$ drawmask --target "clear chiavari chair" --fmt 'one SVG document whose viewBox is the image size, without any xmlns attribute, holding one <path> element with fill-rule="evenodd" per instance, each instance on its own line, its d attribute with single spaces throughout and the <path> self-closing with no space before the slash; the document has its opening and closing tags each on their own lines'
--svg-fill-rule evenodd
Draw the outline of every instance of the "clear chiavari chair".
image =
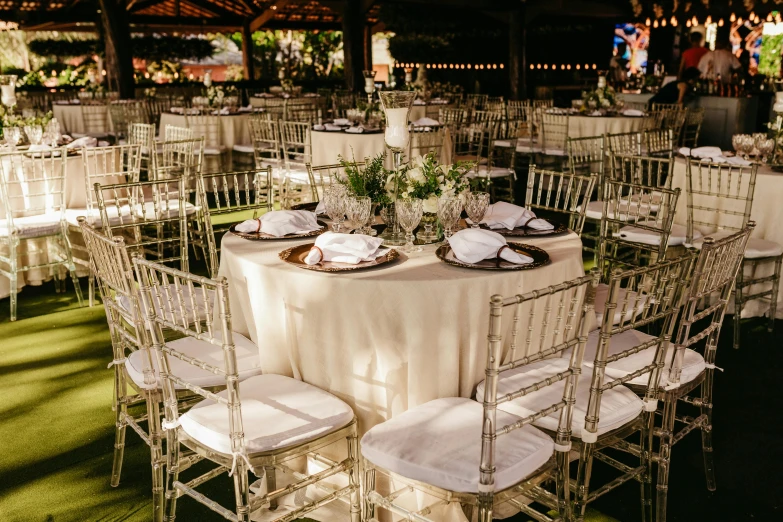
<svg viewBox="0 0 783 522">
<path fill-rule="evenodd" d="M 164 133 L 163 135 L 164 141 L 176 141 L 193 139 L 195 136 L 194 129 L 186 127 L 182 127 L 170 125 L 166 125 L 164 129 Z"/>
<path fill-rule="evenodd" d="M 504 116 L 498 112 L 481 110 L 476 110 L 471 113 L 470 121 L 472 125 L 480 125 L 487 126 L 499 122 Z"/>
<path fill-rule="evenodd" d="M 649 129 L 643 131 L 643 135 L 644 151 L 646 155 L 653 156 L 672 156 L 675 144 L 674 139 L 674 133 L 672 129 L 668 128 L 666 129 Z"/>
<path fill-rule="evenodd" d="M 285 171 L 281 189 L 281 203 L 284 208 L 290 208 L 291 204 L 301 202 L 302 195 L 306 191 L 305 187 L 310 181 L 306 165 L 312 161 L 312 149 L 311 124 L 304 122 L 294 122 L 280 121 L 280 128 L 281 141 Z"/>
<path fill-rule="evenodd" d="M 157 135 L 155 124 L 140 123 L 132 122 L 128 124 L 128 133 L 127 142 L 131 145 L 139 145 L 141 158 L 140 167 L 140 172 L 143 172 L 146 177 L 149 178 L 155 149 L 155 139 Z"/>
<path fill-rule="evenodd" d="M 465 103 L 468 108 L 472 111 L 483 110 L 485 104 L 489 97 L 488 95 L 482 94 L 467 94 L 465 99 Z"/>
<path fill-rule="evenodd" d="M 541 137 L 542 145 L 541 150 L 544 155 L 562 157 L 566 156 L 567 152 L 567 139 L 569 135 L 569 114 L 555 114 L 539 110 L 539 115 L 541 123 Z"/>
<path fill-rule="evenodd" d="M 705 108 L 689 108 L 682 131 L 681 144 L 685 147 L 694 148 L 698 146 L 698 141 L 705 114 Z"/>
<path fill-rule="evenodd" d="M 100 139 L 108 137 L 109 133 L 109 113 L 108 106 L 102 102 L 92 102 L 83 100 L 81 104 L 81 111 L 84 133 L 72 133 L 73 137 L 89 136 Z"/>
<path fill-rule="evenodd" d="M 532 209 L 539 209 L 549 212 L 566 215 L 569 229 L 581 236 L 584 224 L 587 205 L 598 177 L 597 173 L 585 176 L 569 172 L 559 172 L 536 169 L 535 165 L 531 165 L 529 172 L 525 201 L 525 208 Z"/>
<path fill-rule="evenodd" d="M 485 137 L 487 133 L 485 129 L 478 127 L 468 126 L 457 129 L 453 136 L 453 151 L 452 155 L 453 161 L 470 161 L 476 163 L 475 176 L 478 172 L 478 167 L 482 160 L 482 152 L 487 141 Z"/>
<path fill-rule="evenodd" d="M 346 117 L 346 111 L 355 107 L 355 96 L 353 92 L 344 90 L 339 90 L 334 93 L 332 100 L 333 102 L 333 118 L 342 118 Z"/>
<path fill-rule="evenodd" d="M 465 109 L 457 108 L 443 107 L 439 108 L 438 119 L 441 124 L 446 125 L 453 129 L 460 127 L 466 121 L 466 113 Z"/>
<path fill-rule="evenodd" d="M 610 159 L 611 167 L 608 178 L 654 187 L 670 188 L 673 180 L 673 171 L 674 161 L 671 153 L 659 156 L 612 154 Z"/>
<path fill-rule="evenodd" d="M 152 164 L 150 180 L 160 180 L 181 177 L 187 179 L 187 188 L 190 195 L 196 188 L 195 179 L 201 171 L 201 163 L 204 146 L 204 137 L 176 140 L 156 141 L 151 164 Z"/>
<path fill-rule="evenodd" d="M 35 270 L 45 270 L 53 274 L 57 282 L 56 292 L 64 291 L 65 283 L 61 278 L 61 268 L 69 271 L 74 285 L 79 305 L 82 306 L 82 296 L 70 243 L 68 239 L 65 215 L 66 173 L 65 169 L 67 150 L 63 148 L 44 154 L 19 151 L 0 154 L 0 275 L 8 278 L 10 286 L 10 320 L 15 321 L 17 317 L 18 274 Z M 49 277 L 47 273 L 42 279 Z"/>
<path fill-rule="evenodd" d="M 446 127 L 441 127 L 434 129 L 420 129 L 414 128 L 409 141 L 408 154 L 407 158 L 413 158 L 417 156 L 425 156 L 430 152 L 435 152 L 442 163 L 447 163 L 444 158 L 444 148 L 446 132 Z"/>
<path fill-rule="evenodd" d="M 486 111 L 498 113 L 500 114 L 502 118 L 505 118 L 507 114 L 505 101 L 503 95 L 498 97 L 488 97 L 484 105 L 483 109 Z"/>
<path fill-rule="evenodd" d="M 524 109 L 527 109 L 531 107 L 530 100 L 508 100 L 507 103 L 507 112 L 510 119 L 518 118 L 522 118 L 523 116 Z"/>
<path fill-rule="evenodd" d="M 476 401 L 455 397 L 437 399 L 413 408 L 370 429 L 361 440 L 361 447 L 365 476 L 366 518 L 375 522 L 375 510 L 381 508 L 407 520 L 430 521 L 425 515 L 452 502 L 458 502 L 469 520 L 491 522 L 495 506 L 507 502 L 537 520 L 550 520 L 543 513 L 556 509 L 560 520 L 570 520 L 569 455 L 571 444 L 571 421 L 582 360 L 583 347 L 590 327 L 596 277 L 590 275 L 507 298 L 497 295 L 491 297 L 486 372 L 487 380 L 478 385 Z M 431 505 L 415 512 L 395 501 L 401 494 L 423 492 L 436 499 Z M 390 475 L 395 485 L 402 484 L 403 488 L 385 497 L 375 489 L 376 473 Z M 532 394 L 541 398 L 523 411 L 508 412 L 504 406 Z M 555 483 L 555 493 L 543 488 L 545 480 Z M 538 506 L 513 498 L 521 494 Z M 570 348 L 570 360 L 557 357 Z"/>
<path fill-rule="evenodd" d="M 341 179 L 345 179 L 345 173 L 346 167 L 342 164 L 331 164 L 327 165 L 313 166 L 308 163 L 306 166 L 309 179 L 309 185 L 311 194 L 307 197 L 301 196 L 295 199 L 301 201 L 308 199 L 312 202 L 316 202 L 321 201 L 323 195 L 324 189 Z M 355 162 L 349 165 L 361 173 L 366 167 L 367 158 L 364 163 Z"/>
<path fill-rule="evenodd" d="M 187 127 L 193 131 L 193 136 L 204 137 L 204 146 L 202 150 L 203 158 L 202 169 L 207 169 L 205 172 L 213 171 L 218 172 L 224 169 L 223 155 L 231 150 L 223 144 L 223 135 L 221 119 L 219 115 L 205 115 L 186 115 Z M 227 163 L 231 163 L 231 157 Z M 207 163 L 211 164 L 209 167 Z"/>
<path fill-rule="evenodd" d="M 262 214 L 273 209 L 272 167 L 268 167 L 247 171 L 203 174 L 198 177 L 197 199 L 199 211 L 198 218 L 195 222 L 196 227 L 191 232 L 191 241 L 194 247 L 200 247 L 205 258 L 208 262 L 210 273 L 213 277 L 217 276 L 219 264 L 220 239 L 229 229 L 231 224 L 248 219 L 256 219 Z"/>
<path fill-rule="evenodd" d="M 137 258 L 133 261 L 140 286 L 141 300 L 152 342 L 145 350 L 157 363 L 162 390 L 165 420 L 161 427 L 166 432 L 167 446 L 166 459 L 165 514 L 167 520 L 175 520 L 177 498 L 187 495 L 228 519 L 250 522 L 250 513 L 263 509 L 272 509 L 270 520 L 293 520 L 341 497 L 349 497 L 351 522 L 360 522 L 356 419 L 350 407 L 329 393 L 298 380 L 274 374 L 259 374 L 243 379 L 231 319 L 227 280 L 204 278 Z M 325 471 L 305 476 L 288 467 L 294 459 L 310 457 L 326 461 L 320 454 L 326 446 L 346 443 L 349 457 L 339 462 L 331 462 Z M 338 476 L 347 478 L 348 485 L 308 500 L 296 508 L 286 510 L 277 502 L 285 495 L 298 492 L 327 478 Z M 197 491 L 197 486 L 224 473 L 233 479 L 236 506 L 228 510 Z M 186 354 L 164 336 L 164 329 L 175 331 L 185 338 L 208 343 L 213 350 L 203 354 Z M 186 482 L 180 476 L 188 467 L 187 450 L 193 451 L 218 466 Z M 185 389 L 204 398 L 185 412 L 177 400 L 177 389 Z M 216 393 L 207 388 L 194 370 L 205 371 L 223 381 L 224 391 Z M 250 473 L 266 479 L 267 494 L 250 496 Z M 297 477 L 290 485 L 277 488 L 277 474 Z M 202 297 L 198 300 L 184 301 L 177 288 Z M 211 428 L 205 431 L 202 426 L 206 420 Z M 268 426 L 276 427 L 270 438 Z M 256 404 L 276 406 L 260 408 Z"/>
<path fill-rule="evenodd" d="M 551 97 L 547 99 L 536 99 L 532 100 L 532 107 L 535 109 L 541 109 L 550 108 L 554 107 L 554 101 Z"/>
<path fill-rule="evenodd" d="M 698 249 L 704 240 L 702 236 L 718 239 L 745 228 L 750 220 L 758 166 L 742 166 L 689 159 L 688 163 L 687 180 L 688 215 L 687 230 L 688 242 Z M 758 299 L 770 299 L 768 330 L 773 330 L 777 306 L 777 300 L 783 260 L 783 246 L 773 241 L 753 237 L 748 240 L 734 290 L 734 347 L 738 348 L 740 344 L 741 311 L 747 302 Z"/>
<path fill-rule="evenodd" d="M 641 132 L 628 132 L 624 133 L 606 134 L 606 147 L 608 155 L 622 154 L 625 155 L 636 155 L 638 156 L 642 154 L 642 136 Z"/>
<path fill-rule="evenodd" d="M 673 142 L 676 144 L 680 143 L 683 128 L 685 124 L 689 110 L 687 107 L 675 107 L 662 110 L 661 124 L 661 128 L 666 129 L 671 129 L 673 133 Z"/>
<path fill-rule="evenodd" d="M 146 103 L 148 115 L 148 119 L 151 124 L 160 125 L 161 113 L 169 112 L 171 111 L 172 103 L 169 96 L 153 96 L 155 97 L 147 98 Z"/>
<path fill-rule="evenodd" d="M 516 159 L 516 147 L 505 147 L 505 139 L 500 140 L 503 146 L 495 146 L 499 136 L 505 138 L 501 133 L 502 122 L 496 121 L 483 123 L 486 139 L 482 149 L 487 151 L 486 159 L 481 154 L 476 169 L 473 173 L 468 174 L 468 177 L 473 178 L 486 185 L 485 189 L 489 192 L 493 201 L 505 201 L 513 203 L 514 199 L 514 187 L 516 179 L 515 163 Z"/>
<path fill-rule="evenodd" d="M 278 122 L 254 115 L 249 118 L 248 122 L 253 143 L 254 159 L 256 168 L 262 168 L 268 166 L 278 170 L 283 169 L 282 146 L 280 135 L 280 128 Z"/>
<path fill-rule="evenodd" d="M 584 175 L 597 174 L 602 177 L 604 173 L 604 169 L 606 158 L 606 137 L 602 135 L 576 138 L 568 137 L 566 143 L 566 151 L 568 159 L 568 165 L 570 170 L 575 173 Z"/>
</svg>

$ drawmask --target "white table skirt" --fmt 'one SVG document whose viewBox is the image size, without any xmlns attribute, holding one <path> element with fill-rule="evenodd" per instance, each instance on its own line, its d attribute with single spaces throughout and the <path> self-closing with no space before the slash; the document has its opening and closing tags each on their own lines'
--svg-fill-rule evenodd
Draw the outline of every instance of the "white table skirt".
<svg viewBox="0 0 783 522">
<path fill-rule="evenodd" d="M 418 105 L 414 104 L 411 109 L 411 112 L 409 118 L 411 122 L 416 121 L 427 116 L 428 107 L 430 110 L 430 112 L 437 113 L 438 110 L 442 108 L 455 108 L 454 104 L 434 104 Z M 437 120 L 439 115 L 435 114 L 429 117 Z"/>
<path fill-rule="evenodd" d="M 780 196 L 783 192 L 783 173 L 776 172 L 767 167 L 760 167 L 757 175 L 751 217 L 757 223 L 752 236 L 759 238 L 783 244 L 783 206 L 780 202 Z M 683 225 L 687 225 L 687 164 L 683 158 L 677 158 L 674 165 L 672 187 L 682 189 L 678 202 L 675 223 Z M 758 317 L 769 313 L 768 301 L 759 299 L 747 302 L 742 312 L 742 317 Z M 745 277 L 762 277 L 774 274 L 774 263 L 763 263 L 758 266 L 755 273 L 748 270 Z M 722 199 L 721 203 L 725 209 L 742 211 L 745 206 L 734 208 L 739 203 L 734 200 Z M 783 290 L 778 295 L 776 318 L 783 318 Z M 751 287 L 751 292 L 764 289 Z"/>
<path fill-rule="evenodd" d="M 246 113 L 219 115 L 222 127 L 221 131 L 222 135 L 222 145 L 229 149 L 238 144 L 251 145 L 252 141 L 250 134 L 248 121 L 250 115 Z M 187 123 L 186 116 L 170 113 L 162 113 L 159 128 L 159 139 L 163 139 L 165 126 L 169 125 L 181 127 L 186 127 Z"/>
<path fill-rule="evenodd" d="M 570 116 L 568 134 L 571 138 L 598 136 L 608 133 L 612 134 L 629 132 L 640 131 L 644 120 L 640 117 L 612 116 L 613 117 L 603 116 L 599 117 L 583 116 Z"/>
<path fill-rule="evenodd" d="M 351 162 L 355 158 L 358 163 L 369 157 L 374 157 L 386 150 L 383 133 L 357 134 L 342 132 L 312 131 L 312 165 L 320 165 L 337 164 L 339 154 Z M 443 147 L 441 151 L 440 162 L 444 164 L 450 164 L 452 159 L 452 142 L 447 128 Z M 416 147 L 418 132 L 414 132 L 410 134 L 414 145 L 413 155 L 418 153 Z M 387 169 L 392 167 L 392 156 L 389 152 L 386 159 Z"/>
<path fill-rule="evenodd" d="M 228 234 L 222 240 L 220 275 L 228 278 L 233 328 L 257 342 L 264 371 L 296 377 L 337 395 L 355 410 L 362 434 L 375 425 L 414 406 L 442 397 L 470 397 L 484 376 L 490 296 L 496 294 L 508 296 L 541 288 L 583 275 L 581 242 L 576 235 L 528 240 L 549 252 L 552 264 L 528 271 L 489 271 L 465 269 L 444 264 L 434 254 L 436 246 L 425 246 L 423 252 L 405 256 L 389 268 L 338 274 L 314 272 L 289 265 L 278 258 L 279 251 L 304 242 L 290 241 L 253 242 Z M 510 314 L 505 326 L 511 328 Z"/>
</svg>

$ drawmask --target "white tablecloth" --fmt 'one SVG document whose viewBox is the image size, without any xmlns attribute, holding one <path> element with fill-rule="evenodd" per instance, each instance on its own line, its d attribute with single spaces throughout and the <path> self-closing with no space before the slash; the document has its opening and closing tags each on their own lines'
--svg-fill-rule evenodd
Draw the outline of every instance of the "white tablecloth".
<svg viewBox="0 0 783 522">
<path fill-rule="evenodd" d="M 613 116 L 611 117 L 605 116 L 570 116 L 568 134 L 571 138 L 598 136 L 608 133 L 612 134 L 638 131 L 642 130 L 643 118 L 639 117 Z"/>
<path fill-rule="evenodd" d="M 548 251 L 552 264 L 528 271 L 494 271 L 472 270 L 447 265 L 434 256 L 435 246 L 424 246 L 424 252 L 405 257 L 389 268 L 338 274 L 315 272 L 294 267 L 278 259 L 279 251 L 304 242 L 289 241 L 255 242 L 226 234 L 222 242 L 220 275 L 228 278 L 233 329 L 250 337 L 259 346 L 261 362 L 266 372 L 294 376 L 334 394 L 348 403 L 357 414 L 361 434 L 377 424 L 412 407 L 440 397 L 470 397 L 484 376 L 490 295 L 522 293 L 583 275 L 581 243 L 576 235 L 527 241 Z"/>
<path fill-rule="evenodd" d="M 343 132 L 312 131 L 312 165 L 320 165 L 337 164 L 339 154 L 349 160 L 355 159 L 360 162 L 366 158 L 378 155 L 386 150 L 383 133 L 354 134 Z M 444 145 L 441 151 L 440 162 L 444 164 L 450 164 L 452 159 L 452 142 L 447 128 L 444 138 Z M 411 137 L 414 144 L 414 154 L 418 153 L 415 147 L 419 132 L 412 132 Z M 387 168 L 392 168 L 392 154 L 387 153 L 386 164 Z"/>
<path fill-rule="evenodd" d="M 76 104 L 72 105 L 64 105 L 54 104 L 52 107 L 53 117 L 57 119 L 61 126 L 61 132 L 65 134 L 71 134 L 73 133 L 84 134 L 84 123 L 82 115 L 81 105 Z"/>
<path fill-rule="evenodd" d="M 455 104 L 432 104 L 418 105 L 414 104 L 411 109 L 411 112 L 409 117 L 410 121 L 416 121 L 422 118 L 427 117 L 427 112 L 428 106 L 432 114 L 434 115 L 428 116 L 434 119 L 438 119 L 437 112 L 440 108 L 453 108 Z"/>
<path fill-rule="evenodd" d="M 760 167 L 757 175 L 751 217 L 757 223 L 752 236 L 783 244 L 783 206 L 780 201 L 780 197 L 783 192 L 783 173 L 776 172 L 767 167 Z M 672 186 L 681 189 L 681 194 L 678 202 L 675 223 L 685 225 L 687 221 L 687 164 L 683 158 L 677 158 L 674 164 Z M 747 303 L 742 312 L 742 317 L 753 317 L 762 316 L 768 313 L 769 307 L 766 300 L 755 300 Z M 762 277 L 774 273 L 774 263 L 764 263 L 758 267 L 756 273 L 746 272 L 746 276 Z M 745 206 L 734 208 L 739 202 L 733 200 L 723 199 L 721 203 L 727 209 L 742 211 Z M 778 294 L 778 301 L 776 317 L 783 318 L 783 290 Z M 756 287 L 751 287 L 751 291 L 756 291 Z"/>
<path fill-rule="evenodd" d="M 245 113 L 240 113 L 236 114 L 224 115 L 219 116 L 222 126 L 222 145 L 230 149 L 235 145 L 240 144 L 252 145 L 248 122 L 249 114 Z M 187 126 L 186 116 L 170 113 L 162 113 L 159 128 L 159 138 L 163 140 L 165 126 L 168 125 L 183 127 Z"/>
</svg>

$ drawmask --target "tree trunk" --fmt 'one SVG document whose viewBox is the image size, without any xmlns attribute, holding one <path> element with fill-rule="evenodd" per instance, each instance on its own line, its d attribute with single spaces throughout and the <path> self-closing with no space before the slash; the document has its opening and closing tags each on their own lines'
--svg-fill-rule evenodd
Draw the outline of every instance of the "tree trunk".
<svg viewBox="0 0 783 522">
<path fill-rule="evenodd" d="M 245 79 L 252 82 L 255 78 L 255 72 L 253 51 L 254 47 L 252 36 L 252 32 L 250 29 L 250 20 L 249 18 L 244 21 L 242 32 L 242 42 L 243 64 L 243 73 Z"/>
<path fill-rule="evenodd" d="M 526 72 L 527 66 L 526 62 L 525 43 L 526 35 L 524 6 L 510 12 L 509 21 L 509 90 L 510 98 L 514 100 L 523 99 L 527 97 Z"/>
<path fill-rule="evenodd" d="M 354 91 L 363 90 L 363 74 L 365 46 L 364 41 L 364 17 L 361 11 L 361 0 L 346 0 L 342 18 L 343 30 L 344 69 L 346 89 Z"/>
<path fill-rule="evenodd" d="M 110 88 L 119 92 L 120 99 L 132 99 L 135 95 L 135 84 L 133 70 L 130 30 L 128 22 L 128 15 L 121 0 L 100 0 L 101 18 L 104 36 L 107 77 Z"/>
</svg>

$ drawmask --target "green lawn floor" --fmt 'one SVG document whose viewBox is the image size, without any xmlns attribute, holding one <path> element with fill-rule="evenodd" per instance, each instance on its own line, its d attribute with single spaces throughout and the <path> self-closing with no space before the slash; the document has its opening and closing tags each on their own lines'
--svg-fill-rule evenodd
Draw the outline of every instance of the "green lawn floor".
<svg viewBox="0 0 783 522">
<path fill-rule="evenodd" d="M 106 367 L 112 357 L 110 340 L 102 306 L 77 308 L 72 287 L 66 294 L 56 294 L 51 283 L 38 288 L 27 287 L 20 295 L 19 321 L 9 322 L 9 299 L 0 300 L 0 408 L 0 522 L 28 522 L 147 521 L 151 519 L 151 481 L 148 449 L 131 429 L 127 429 L 125 457 L 119 488 L 110 488 L 114 430 L 111 406 L 113 372 Z M 221 517 L 189 498 L 182 498 L 178 506 L 178 521 L 220 521 Z M 199 489 L 228 508 L 233 505 L 232 480 L 219 477 Z M 592 511 L 589 522 L 611 522 L 616 520 Z M 516 516 L 514 522 L 525 522 L 528 517 Z"/>
</svg>

